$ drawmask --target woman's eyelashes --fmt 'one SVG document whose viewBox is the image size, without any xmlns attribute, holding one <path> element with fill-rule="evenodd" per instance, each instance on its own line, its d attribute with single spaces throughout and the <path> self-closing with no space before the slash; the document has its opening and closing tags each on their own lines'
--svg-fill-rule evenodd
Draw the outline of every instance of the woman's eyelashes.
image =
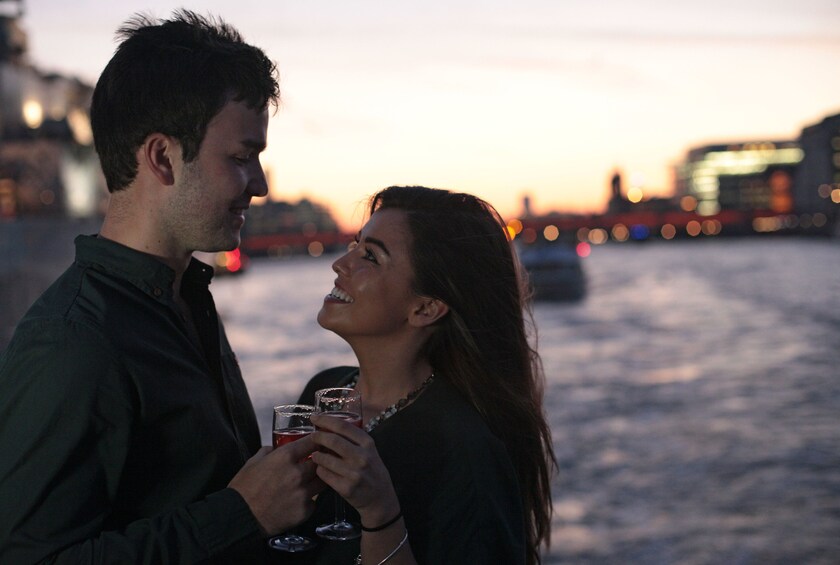
<svg viewBox="0 0 840 565">
<path fill-rule="evenodd" d="M 366 246 L 362 246 L 361 250 L 362 254 L 362 259 L 378 264 L 377 258 L 374 252 L 370 248 Z M 351 252 L 360 247 L 361 244 L 358 238 L 348 245 L 348 252 Z"/>
<path fill-rule="evenodd" d="M 375 255 L 370 248 L 365 247 L 363 250 L 364 250 L 363 259 L 366 260 L 370 261 L 378 265 L 378 261 Z"/>
</svg>

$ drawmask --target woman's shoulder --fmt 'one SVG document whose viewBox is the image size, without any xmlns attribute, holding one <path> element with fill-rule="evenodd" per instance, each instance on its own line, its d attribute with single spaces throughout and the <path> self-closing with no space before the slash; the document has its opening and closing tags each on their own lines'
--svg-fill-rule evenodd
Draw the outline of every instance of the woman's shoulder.
<svg viewBox="0 0 840 565">
<path fill-rule="evenodd" d="M 345 385 L 358 371 L 358 368 L 350 366 L 337 366 L 321 371 L 311 378 L 305 387 L 299 399 L 299 403 L 310 404 L 314 402 L 315 391 L 325 388 Z"/>
<path fill-rule="evenodd" d="M 447 380 L 440 378 L 428 392 L 428 397 L 418 406 L 422 411 L 427 412 L 429 417 L 427 423 L 451 435 L 453 439 L 473 437 L 476 435 L 485 436 L 489 439 L 495 437 L 474 405 L 452 384 Z"/>
<path fill-rule="evenodd" d="M 403 415 L 392 423 L 393 429 L 389 426 L 383 426 L 383 432 L 389 431 L 388 436 L 398 437 L 402 445 L 410 444 L 420 452 L 425 453 L 436 460 L 451 460 L 464 471 L 462 462 L 466 460 L 480 464 L 490 459 L 507 461 L 508 457 L 503 442 L 495 435 L 474 406 L 450 383 L 444 379 L 438 379 L 417 400 L 406 408 Z"/>
</svg>

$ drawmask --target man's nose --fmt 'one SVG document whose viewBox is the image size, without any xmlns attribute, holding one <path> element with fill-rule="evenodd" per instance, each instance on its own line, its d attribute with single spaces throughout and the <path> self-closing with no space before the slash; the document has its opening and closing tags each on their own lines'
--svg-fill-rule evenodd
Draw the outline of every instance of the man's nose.
<svg viewBox="0 0 840 565">
<path fill-rule="evenodd" d="M 260 197 L 268 195 L 268 187 L 267 180 L 263 167 L 257 162 L 254 173 L 248 184 L 247 189 L 250 195 Z"/>
</svg>

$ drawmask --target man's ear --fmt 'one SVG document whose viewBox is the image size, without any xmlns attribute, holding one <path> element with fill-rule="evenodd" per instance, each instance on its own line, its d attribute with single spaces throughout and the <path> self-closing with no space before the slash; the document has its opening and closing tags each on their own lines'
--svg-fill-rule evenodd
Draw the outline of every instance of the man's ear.
<svg viewBox="0 0 840 565">
<path fill-rule="evenodd" d="M 448 313 L 449 309 L 448 305 L 442 301 L 438 299 L 426 297 L 420 297 L 419 301 L 412 310 L 409 317 L 409 323 L 416 327 L 425 327 L 431 325 L 443 317 Z"/>
<path fill-rule="evenodd" d="M 138 151 L 138 163 L 144 164 L 148 170 L 162 185 L 169 186 L 174 184 L 174 169 L 173 165 L 175 152 L 180 150 L 180 145 L 172 137 L 159 133 L 153 133 L 148 136 Z"/>
</svg>

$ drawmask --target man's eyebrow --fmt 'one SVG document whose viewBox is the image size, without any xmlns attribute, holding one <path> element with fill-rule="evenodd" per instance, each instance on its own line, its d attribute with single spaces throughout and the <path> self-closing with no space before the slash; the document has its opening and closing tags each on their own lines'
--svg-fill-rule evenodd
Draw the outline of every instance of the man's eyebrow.
<svg viewBox="0 0 840 565">
<path fill-rule="evenodd" d="M 266 148 L 265 142 L 251 139 L 245 139 L 240 142 L 243 146 L 253 150 L 262 151 Z"/>
</svg>

